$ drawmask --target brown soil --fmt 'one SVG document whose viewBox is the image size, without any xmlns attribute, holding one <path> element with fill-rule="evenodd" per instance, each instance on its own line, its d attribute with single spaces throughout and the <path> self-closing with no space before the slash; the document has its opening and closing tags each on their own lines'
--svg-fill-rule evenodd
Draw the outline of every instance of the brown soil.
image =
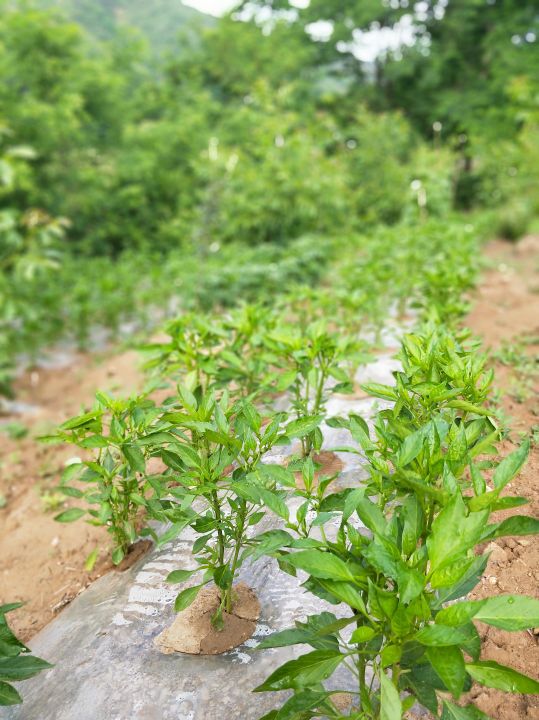
<svg viewBox="0 0 539 720">
<path fill-rule="evenodd" d="M 215 587 L 206 587 L 201 590 L 192 604 L 185 610 L 179 613 L 171 626 L 162 632 L 155 640 L 155 644 L 162 653 L 169 654 L 176 652 L 209 655 L 220 654 L 240 645 L 253 635 L 260 612 L 260 605 L 253 591 L 243 583 L 234 586 L 235 596 L 231 613 L 223 612 L 223 628 L 216 631 L 210 620 L 220 606 L 220 591 Z"/>
<path fill-rule="evenodd" d="M 483 339 L 484 345 L 496 352 L 504 343 L 516 341 L 524 337 L 536 340 L 527 346 L 527 351 L 537 357 L 539 330 L 539 237 L 527 237 L 516 245 L 500 241 L 491 243 L 487 249 L 487 255 L 494 265 L 484 276 L 474 299 L 473 308 L 465 324 Z M 539 596 L 539 542 L 533 537 L 500 538 L 488 546 L 491 557 L 481 584 L 472 595 L 474 599 L 502 593 L 518 593 Z M 515 399 L 514 384 L 523 379 L 518 371 L 494 359 L 495 388 L 501 391 L 499 400 L 511 429 L 511 434 L 500 446 L 500 457 L 514 450 L 520 435 L 538 429 L 538 373 L 528 376 L 528 390 Z M 535 678 L 539 678 L 539 656 L 538 637 L 532 632 L 511 633 L 484 625 L 479 629 L 483 639 L 482 658 L 508 665 Z M 484 712 L 495 720 L 539 720 L 539 696 L 518 696 L 477 686 L 467 696 Z M 535 443 L 531 451 L 529 461 L 521 473 L 509 486 L 509 493 L 526 497 L 530 503 L 518 509 L 519 514 L 539 515 L 539 445 Z M 496 512 L 493 520 L 501 520 L 517 511 Z"/>
<path fill-rule="evenodd" d="M 17 399 L 37 406 L 36 414 L 22 416 L 2 417 L 2 421 L 18 421 L 29 427 L 29 434 L 23 440 L 11 440 L 0 430 L 0 494 L 5 500 L 5 506 L 0 511 L 0 603 L 24 601 L 26 605 L 10 614 L 10 625 L 24 641 L 36 633 L 92 581 L 113 568 L 106 551 L 110 541 L 106 529 L 93 527 L 81 521 L 69 524 L 56 523 L 53 516 L 75 503 L 53 492 L 67 459 L 80 454 L 75 447 L 43 444 L 36 440 L 36 436 L 50 433 L 66 419 L 91 406 L 96 390 L 104 388 L 117 395 L 134 393 L 141 384 L 136 352 L 127 352 L 122 354 L 97 356 L 79 355 L 68 369 L 39 371 L 25 374 L 16 384 Z M 91 574 L 84 569 L 85 559 L 97 545 L 104 549 Z"/>
</svg>

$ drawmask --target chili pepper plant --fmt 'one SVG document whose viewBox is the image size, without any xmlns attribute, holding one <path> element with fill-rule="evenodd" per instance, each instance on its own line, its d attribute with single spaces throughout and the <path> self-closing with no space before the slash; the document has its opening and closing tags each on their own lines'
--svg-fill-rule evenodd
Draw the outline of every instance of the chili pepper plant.
<svg viewBox="0 0 539 720">
<path fill-rule="evenodd" d="M 146 470 L 146 462 L 150 455 L 150 448 L 158 439 L 169 440 L 155 421 L 161 411 L 145 394 L 129 400 L 114 399 L 99 391 L 95 409 L 74 418 L 61 425 L 56 435 L 45 439 L 73 444 L 85 451 L 90 450 L 93 454 L 92 459 L 73 463 L 66 467 L 58 490 L 68 497 L 73 498 L 84 505 L 69 508 L 54 518 L 60 522 L 70 522 L 86 517 L 88 523 L 97 526 L 105 526 L 113 538 L 112 561 L 118 565 L 127 554 L 131 545 L 136 541 L 145 522 L 147 498 L 161 492 L 160 476 L 150 477 Z M 87 568 L 91 569 L 101 550 L 97 547 L 87 559 Z"/>
<path fill-rule="evenodd" d="M 218 398 L 214 392 L 203 392 L 199 387 L 194 393 L 182 385 L 176 402 L 159 419 L 166 431 L 177 435 L 172 442 L 160 442 L 151 449 L 168 467 L 166 474 L 168 493 L 147 505 L 152 518 L 172 524 L 160 541 L 168 541 L 188 526 L 196 533 L 193 554 L 196 565 L 193 569 L 182 569 L 172 572 L 167 579 L 172 583 L 183 582 L 202 570 L 202 581 L 181 591 L 177 597 L 175 607 L 177 611 L 187 608 L 194 600 L 203 586 L 212 581 L 220 589 L 221 603 L 213 618 L 214 626 L 223 627 L 223 612 L 230 612 L 234 602 L 234 582 L 238 572 L 254 545 L 253 533 L 264 519 L 267 506 L 284 520 L 289 519 L 283 491 L 276 485 L 284 481 L 293 486 L 293 476 L 283 468 L 264 462 L 263 458 L 282 436 L 282 413 L 264 419 L 253 404 L 246 400 L 231 401 L 226 391 Z"/>
<path fill-rule="evenodd" d="M 404 354 L 412 349 L 413 360 L 398 377 L 395 388 L 378 386 L 378 395 L 395 401 L 392 409 L 379 411 L 373 434 L 355 417 L 348 424 L 366 456 L 370 478 L 365 486 L 306 500 L 314 520 L 289 526 L 293 533 L 273 552 L 286 572 L 304 571 L 309 576 L 303 586 L 324 600 L 344 609 L 344 618 L 325 611 L 265 640 L 261 647 L 276 647 L 300 643 L 310 645 L 312 650 L 277 669 L 255 691 L 292 690 L 292 697 L 279 709 L 266 714 L 265 719 L 350 718 L 357 720 L 398 720 L 417 702 L 442 720 L 474 720 L 485 717 L 473 704 L 462 706 L 455 704 L 473 681 L 507 692 L 538 693 L 538 681 L 495 662 L 481 659 L 481 641 L 474 620 L 513 632 L 537 626 L 539 619 L 539 600 L 511 594 L 477 600 L 465 599 L 481 579 L 489 557 L 477 549 L 482 543 L 499 537 L 539 533 L 539 520 L 528 516 L 514 516 L 500 522 L 488 522 L 494 510 L 522 505 L 524 499 L 501 494 L 522 467 L 530 449 L 527 441 L 500 462 L 482 460 L 494 440 L 488 410 L 470 400 L 486 399 L 487 379 L 471 353 L 460 348 L 455 373 L 449 372 L 444 352 L 427 367 L 438 379 L 428 396 L 429 416 L 425 412 L 425 381 L 420 371 L 431 347 L 427 336 L 406 339 Z M 338 529 L 331 537 L 316 530 L 329 516 L 338 520 Z M 343 712 L 332 699 L 336 693 L 345 691 L 351 699 L 349 710 Z M 339 668 L 341 680 L 324 685 Z M 451 349 L 450 337 L 444 336 L 440 346 Z M 462 375 L 462 368 L 473 368 L 476 373 Z M 342 670 L 348 670 L 348 680 L 342 681 Z M 489 480 L 484 473 L 485 467 L 492 472 Z"/>
<path fill-rule="evenodd" d="M 324 419 L 327 400 L 332 393 L 353 391 L 352 376 L 353 370 L 359 360 L 361 346 L 359 341 L 346 334 L 339 336 L 329 330 L 326 323 L 321 320 L 312 323 L 302 332 L 292 325 L 283 323 L 267 336 L 267 344 L 273 356 L 273 362 L 278 370 L 276 374 L 276 386 L 280 391 L 289 391 L 292 411 L 296 417 L 287 427 L 287 434 L 291 437 L 301 437 L 301 453 L 304 458 L 322 449 L 323 437 L 320 425 Z M 330 380 L 337 381 L 329 385 Z"/>
<path fill-rule="evenodd" d="M 8 613 L 21 607 L 23 603 L 13 603 L 0 606 L 0 706 L 10 706 L 22 703 L 22 697 L 12 683 L 29 679 L 43 670 L 52 667 L 48 662 L 32 655 L 30 650 L 17 638 L 8 625 L 6 617 Z"/>
</svg>

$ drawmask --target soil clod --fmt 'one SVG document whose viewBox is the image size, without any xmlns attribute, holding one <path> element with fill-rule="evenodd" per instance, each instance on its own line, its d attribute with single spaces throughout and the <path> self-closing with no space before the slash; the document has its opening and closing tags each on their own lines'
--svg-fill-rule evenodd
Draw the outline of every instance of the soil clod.
<svg viewBox="0 0 539 720">
<path fill-rule="evenodd" d="M 220 590 L 215 587 L 207 587 L 202 589 L 193 603 L 186 609 L 179 613 L 171 626 L 163 631 L 155 640 L 156 647 L 164 654 L 180 653 L 211 655 L 220 654 L 239 646 L 253 635 L 260 612 L 260 604 L 252 589 L 242 582 L 234 587 L 234 601 L 231 613 L 223 612 L 223 628 L 219 631 L 212 625 L 211 620 L 220 605 Z"/>
</svg>

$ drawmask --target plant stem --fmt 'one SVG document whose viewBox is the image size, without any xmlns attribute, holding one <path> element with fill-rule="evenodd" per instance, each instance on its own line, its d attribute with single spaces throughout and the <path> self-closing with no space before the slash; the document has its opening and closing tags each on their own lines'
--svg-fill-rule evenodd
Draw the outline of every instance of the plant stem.
<svg viewBox="0 0 539 720">
<path fill-rule="evenodd" d="M 230 564 L 231 578 L 230 586 L 225 592 L 224 596 L 226 612 L 230 613 L 232 609 L 232 589 L 233 587 L 235 574 L 237 569 L 239 556 L 243 543 L 244 528 L 247 511 L 247 506 L 244 500 L 242 503 L 242 508 L 238 514 L 236 532 L 234 553 Z"/>
<path fill-rule="evenodd" d="M 225 547 L 225 538 L 221 527 L 220 527 L 222 519 L 221 510 L 217 490 L 213 490 L 211 493 L 211 503 L 217 523 L 218 523 L 217 532 L 218 558 L 219 565 L 224 565 Z"/>
</svg>

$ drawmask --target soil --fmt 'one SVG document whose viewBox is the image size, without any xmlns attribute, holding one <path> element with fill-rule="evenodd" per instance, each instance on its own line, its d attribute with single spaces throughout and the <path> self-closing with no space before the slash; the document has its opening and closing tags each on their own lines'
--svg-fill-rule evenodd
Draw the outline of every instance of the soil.
<svg viewBox="0 0 539 720">
<path fill-rule="evenodd" d="M 526 237 L 517 244 L 498 241 L 489 244 L 486 253 L 492 267 L 485 273 L 473 300 L 473 308 L 465 323 L 473 332 L 481 337 L 484 345 L 495 353 L 506 344 L 526 340 L 525 352 L 537 362 L 539 349 L 539 237 Z M 481 583 L 472 594 L 472 598 L 477 599 L 501 593 L 519 593 L 539 597 L 539 544 L 534 536 L 498 539 L 487 548 L 492 553 Z M 499 402 L 512 433 L 500 446 L 500 458 L 513 451 L 524 433 L 529 434 L 539 429 L 539 366 L 524 373 L 493 358 L 492 364 L 495 372 L 495 388 L 500 391 Z M 482 658 L 508 665 L 535 678 L 539 678 L 539 636 L 532 631 L 511 633 L 481 624 L 480 631 L 483 641 Z M 468 695 L 484 713 L 496 720 L 539 720 L 539 696 L 514 695 L 477 686 Z M 509 493 L 526 497 L 529 504 L 518 509 L 518 513 L 539 516 L 539 445 L 536 440 L 532 447 L 527 465 L 508 487 Z M 494 513 L 493 520 L 497 521 L 516 513 L 516 510 Z M 526 387 L 515 392 L 524 383 Z"/>
<path fill-rule="evenodd" d="M 4 507 L 0 509 L 0 603 L 24 601 L 26 605 L 9 615 L 10 624 L 23 641 L 27 641 L 95 579 L 114 568 L 107 555 L 109 536 L 104 528 L 96 528 L 79 521 L 69 524 L 55 523 L 54 516 L 75 503 L 54 492 L 66 460 L 79 454 L 76 448 L 62 445 L 49 445 L 36 441 L 37 436 L 51 433 L 63 421 L 92 405 L 96 390 L 104 388 L 116 394 L 131 394 L 141 386 L 143 376 L 138 370 L 138 355 L 134 352 L 94 356 L 79 353 L 69 368 L 28 372 L 17 381 L 15 387 L 18 400 L 36 407 L 35 413 L 0 417 L 0 493 Z M 28 430 L 28 435 L 20 440 L 10 439 L 1 429 L 4 422 L 22 423 Z M 84 569 L 85 558 L 98 546 L 105 548 L 91 573 Z M 130 562 L 134 559 L 131 553 L 125 561 Z"/>
<path fill-rule="evenodd" d="M 223 628 L 217 631 L 210 621 L 220 605 L 220 590 L 215 587 L 206 587 L 201 590 L 192 604 L 177 615 L 172 625 L 155 638 L 155 644 L 162 653 L 169 654 L 176 652 L 207 655 L 220 654 L 240 645 L 253 635 L 260 612 L 260 604 L 253 591 L 242 582 L 234 587 L 234 599 L 231 613 L 223 612 Z"/>
</svg>

